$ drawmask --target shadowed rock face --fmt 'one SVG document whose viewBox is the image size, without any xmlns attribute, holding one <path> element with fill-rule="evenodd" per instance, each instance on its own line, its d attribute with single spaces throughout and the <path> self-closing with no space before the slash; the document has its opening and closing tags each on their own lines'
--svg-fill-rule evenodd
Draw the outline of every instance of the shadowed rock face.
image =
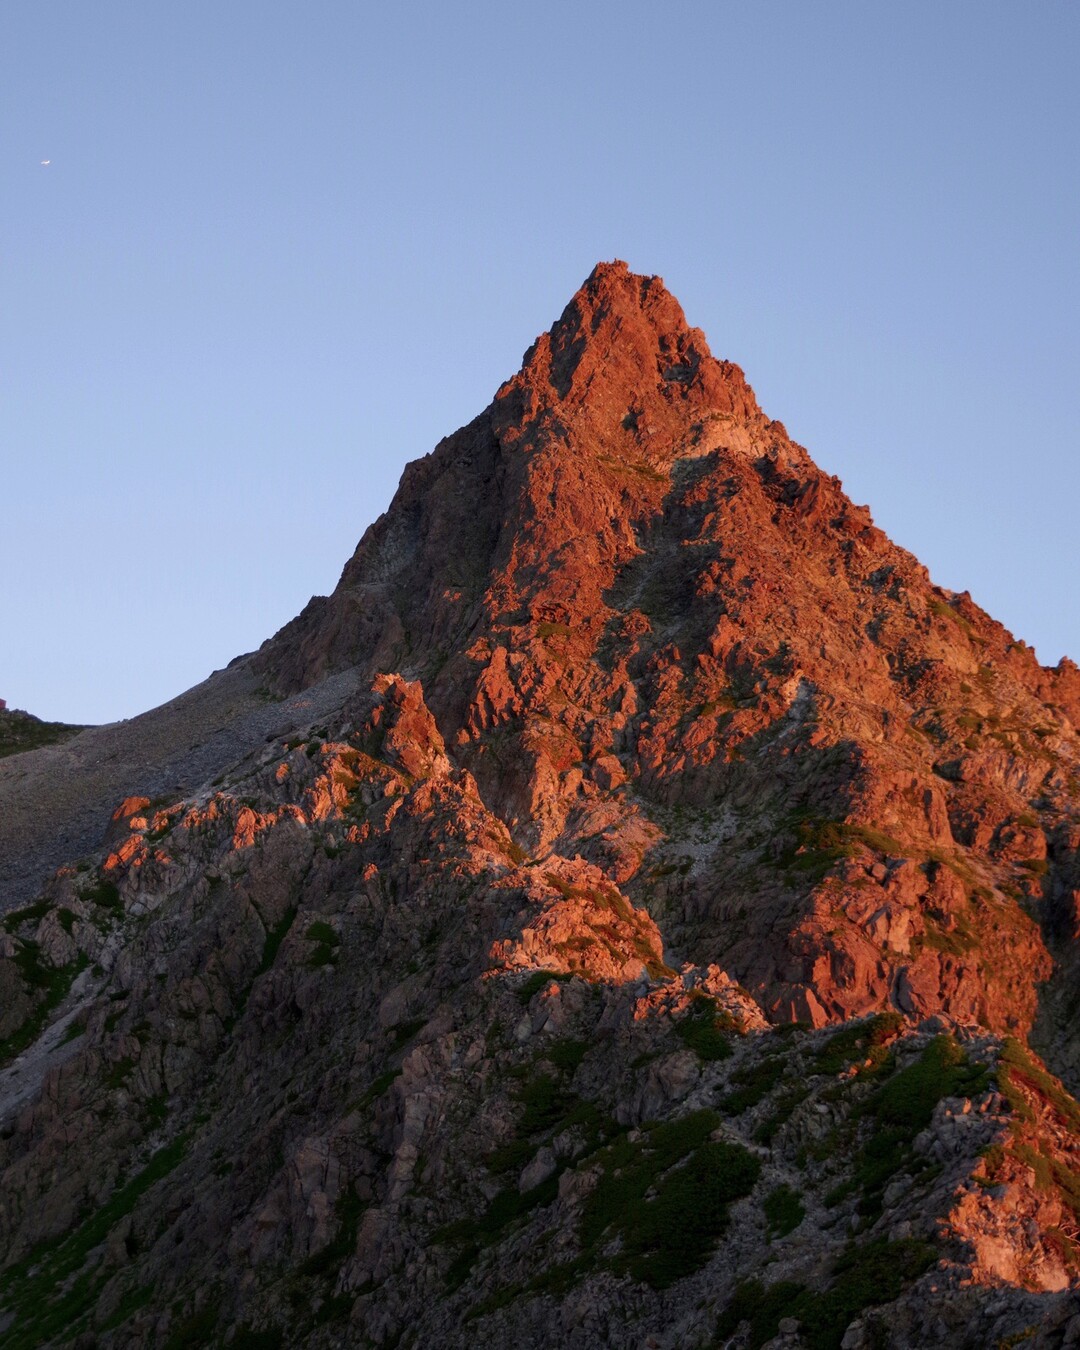
<svg viewBox="0 0 1080 1350">
<path fill-rule="evenodd" d="M 762 1345 L 790 1315 L 789 1345 L 985 1345 L 1032 1329 L 1033 1346 L 1074 1336 L 1080 1109 L 1026 1045 L 1075 1082 L 1076 937 L 1080 929 L 1080 672 L 1068 661 L 1049 671 L 969 599 L 942 590 L 760 409 L 738 366 L 716 360 L 660 281 L 602 263 L 482 414 L 407 469 L 391 507 L 365 534 L 338 583 L 229 676 L 248 690 L 236 761 L 198 789 L 154 801 L 137 782 L 118 792 L 103 851 L 60 870 L 37 904 L 7 917 L 0 947 L 0 1034 L 10 1066 L 0 1074 L 0 1247 L 16 1264 L 0 1306 L 15 1347 L 92 1336 L 109 1345 L 155 1345 L 231 1335 L 235 1345 L 614 1345 Z M 251 711 L 256 687 L 286 698 L 273 718 Z"/>
</svg>

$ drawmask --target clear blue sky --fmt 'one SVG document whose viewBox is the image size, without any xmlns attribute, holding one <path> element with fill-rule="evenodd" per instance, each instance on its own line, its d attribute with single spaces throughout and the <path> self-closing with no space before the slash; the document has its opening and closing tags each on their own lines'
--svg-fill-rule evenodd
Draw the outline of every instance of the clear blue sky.
<svg viewBox="0 0 1080 1350">
<path fill-rule="evenodd" d="M 0 537 L 0 697 L 47 717 L 90 722 L 129 716 L 174 695 L 258 643 L 334 582 L 363 530 L 388 503 L 403 465 L 478 412 L 599 259 L 624 257 L 635 270 L 661 274 L 719 354 L 742 364 L 762 403 L 942 584 L 971 594 L 1049 662 L 1080 653 L 1077 402 L 1080 343 L 1080 5 L 1070 3 L 703 3 L 387 4 L 229 0 L 7 0 L 0 12 L 0 479 L 6 505 Z"/>
</svg>

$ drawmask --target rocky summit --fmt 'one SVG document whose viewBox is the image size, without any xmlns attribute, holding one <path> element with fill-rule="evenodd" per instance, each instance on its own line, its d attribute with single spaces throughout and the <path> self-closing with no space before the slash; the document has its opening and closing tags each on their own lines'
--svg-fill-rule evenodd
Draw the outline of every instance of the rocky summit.
<svg viewBox="0 0 1080 1350">
<path fill-rule="evenodd" d="M 456 1347 L 847 1350 L 1080 1345 L 1080 1038 L 1080 670 L 1068 660 L 1048 669 L 969 598 L 941 589 L 759 406 L 739 367 L 716 358 L 659 279 L 600 264 L 483 413 L 406 470 L 390 509 L 366 532 L 337 585 L 255 652 L 161 710 L 8 757 L 0 774 L 0 1065 L 0 1329 L 5 1347 Z"/>
</svg>

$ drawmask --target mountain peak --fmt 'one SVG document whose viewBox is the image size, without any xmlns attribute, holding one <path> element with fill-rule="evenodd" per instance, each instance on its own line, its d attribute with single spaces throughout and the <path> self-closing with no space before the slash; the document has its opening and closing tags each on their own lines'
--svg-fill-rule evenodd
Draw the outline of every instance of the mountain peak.
<svg viewBox="0 0 1080 1350">
<path fill-rule="evenodd" d="M 366 533 L 337 586 L 259 650 L 158 711 L 0 767 L 0 825 L 65 867 L 0 924 L 0 1323 L 9 1349 L 209 1343 L 319 1350 L 334 1344 L 535 1344 L 545 1336 L 592 1348 L 763 1343 L 789 1315 L 815 1345 L 1057 1348 L 1074 1341 L 1080 1273 L 1080 1108 L 1049 1070 L 1080 1084 L 1080 673 L 1069 661 L 1047 671 L 966 595 L 943 591 L 759 408 L 738 367 L 715 359 L 662 281 L 601 263 L 487 408 L 405 471 L 392 505 Z M 0 907 L 15 899 L 0 871 Z"/>
<path fill-rule="evenodd" d="M 666 287 L 661 276 L 633 273 L 625 261 L 615 260 L 611 262 L 598 262 L 571 301 L 568 308 L 575 307 L 589 316 L 596 327 L 609 317 L 621 321 L 628 317 L 640 315 L 662 336 L 685 333 L 688 327 L 681 305 Z M 694 332 L 701 350 L 708 354 L 707 342 L 699 329 Z"/>
<path fill-rule="evenodd" d="M 598 262 L 549 331 L 541 335 L 526 352 L 520 372 L 500 388 L 496 401 L 496 422 L 502 439 L 518 440 L 520 433 L 547 420 L 565 429 L 572 423 L 581 434 L 610 454 L 668 460 L 687 450 L 687 430 L 693 428 L 695 446 L 700 444 L 703 423 L 716 416 L 733 419 L 742 426 L 766 422 L 739 366 L 713 358 L 703 331 L 689 325 L 677 299 L 668 291 L 660 277 L 634 274 L 624 261 Z"/>
</svg>

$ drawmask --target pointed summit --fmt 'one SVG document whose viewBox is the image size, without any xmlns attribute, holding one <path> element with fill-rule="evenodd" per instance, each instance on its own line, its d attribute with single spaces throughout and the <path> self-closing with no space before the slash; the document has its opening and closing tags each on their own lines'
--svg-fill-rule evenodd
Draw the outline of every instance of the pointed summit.
<svg viewBox="0 0 1080 1350">
<path fill-rule="evenodd" d="M 264 648 L 257 660 L 281 689 L 301 689 L 329 671 L 361 660 L 383 669 L 404 643 L 418 653 L 446 645 L 465 620 L 486 627 L 522 607 L 531 614 L 603 613 L 602 594 L 637 551 L 636 530 L 660 509 L 674 463 L 722 452 L 749 458 L 769 456 L 784 466 L 805 464 L 805 454 L 788 440 L 781 425 L 765 418 L 739 366 L 713 357 L 701 329 L 688 326 L 682 308 L 658 277 L 634 274 L 623 261 L 598 264 L 552 326 L 526 351 L 520 371 L 503 385 L 486 411 L 406 469 L 390 509 L 365 534 L 332 596 L 317 598 Z"/>
<path fill-rule="evenodd" d="M 693 377 L 703 360 L 712 358 L 702 330 L 689 328 L 681 306 L 659 277 L 633 274 L 625 262 L 617 261 L 598 264 L 569 303 L 548 336 L 551 351 L 553 383 L 570 385 L 578 359 L 590 348 L 605 353 L 616 347 L 622 357 L 638 356 L 638 377 L 648 374 L 654 361 L 661 378 L 683 384 Z"/>
<path fill-rule="evenodd" d="M 521 372 L 500 389 L 496 402 L 497 425 L 509 438 L 548 413 L 565 425 L 571 417 L 591 437 L 600 437 L 618 454 L 628 447 L 625 432 L 634 433 L 640 449 L 667 457 L 684 449 L 686 427 L 714 413 L 746 422 L 765 422 L 740 368 L 713 358 L 702 330 L 688 325 L 681 306 L 659 277 L 634 274 L 622 260 L 597 265 L 554 324 L 525 354 Z"/>
</svg>

